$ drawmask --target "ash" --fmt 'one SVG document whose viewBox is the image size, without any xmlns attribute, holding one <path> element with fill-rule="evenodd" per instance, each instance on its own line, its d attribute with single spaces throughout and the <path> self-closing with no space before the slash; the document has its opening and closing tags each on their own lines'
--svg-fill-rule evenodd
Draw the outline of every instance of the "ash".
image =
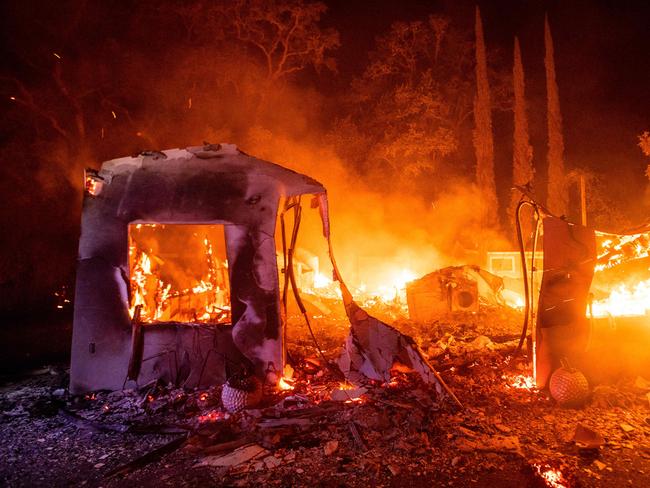
<svg viewBox="0 0 650 488">
<path fill-rule="evenodd" d="M 263 402 L 254 408 L 235 413 L 226 412 L 221 403 L 221 387 L 189 391 L 155 382 L 135 390 L 95 393 L 73 398 L 67 394 L 67 366 L 51 366 L 5 383 L 0 390 L 0 484 L 4 486 L 310 486 L 532 486 L 644 486 L 650 471 L 650 383 L 641 377 L 622 378 L 596 387 L 586 405 L 577 409 L 560 408 L 547 394 L 532 387 L 526 356 L 514 358 L 521 318 L 514 312 L 495 307 L 475 314 L 448 314 L 428 325 L 397 318 L 396 327 L 413 337 L 464 405 L 463 410 L 437 396 L 417 375 L 396 370 L 390 382 L 347 385 L 315 350 L 301 321 L 291 319 L 288 351 L 295 370 L 284 391 L 267 388 Z M 336 359 L 349 328 L 345 320 L 330 317 L 314 319 L 314 332 L 320 340 L 327 362 Z"/>
</svg>

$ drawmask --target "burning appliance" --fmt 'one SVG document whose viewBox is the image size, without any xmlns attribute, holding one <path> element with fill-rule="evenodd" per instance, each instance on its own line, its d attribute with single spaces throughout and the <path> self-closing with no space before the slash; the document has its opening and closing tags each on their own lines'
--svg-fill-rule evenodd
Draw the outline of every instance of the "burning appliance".
<svg viewBox="0 0 650 488">
<path fill-rule="evenodd" d="M 407 284 L 406 291 L 410 319 L 422 322 L 430 322 L 438 318 L 441 313 L 450 312 L 478 312 L 481 299 L 485 303 L 495 304 L 500 302 L 499 294 L 504 285 L 502 279 L 476 266 L 465 265 L 448 267 L 434 272 Z"/>
<path fill-rule="evenodd" d="M 258 375 L 276 381 L 283 370 L 283 330 L 275 238 L 276 219 L 280 200 L 306 194 L 325 195 L 325 188 L 313 179 L 274 164 L 248 156 L 233 145 L 224 144 L 147 153 L 105 162 L 99 172 L 87 172 L 81 225 L 74 316 L 70 391 L 76 394 L 99 389 L 115 390 L 159 380 L 195 387 L 225 382 L 227 368 L 250 368 Z"/>
</svg>

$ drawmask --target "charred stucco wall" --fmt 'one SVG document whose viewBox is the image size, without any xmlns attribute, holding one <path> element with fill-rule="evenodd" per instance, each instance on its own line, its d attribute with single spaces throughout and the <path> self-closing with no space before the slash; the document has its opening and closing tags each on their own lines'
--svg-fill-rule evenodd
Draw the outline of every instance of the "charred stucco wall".
<svg viewBox="0 0 650 488">
<path fill-rule="evenodd" d="M 96 196 L 84 195 L 75 303 L 70 390 L 75 393 L 101 389 L 113 390 L 133 386 L 125 383 L 131 350 L 131 324 L 129 313 L 128 224 L 139 222 L 192 224 L 224 224 L 231 288 L 232 326 L 148 325 L 144 327 L 144 349 L 142 366 L 137 383 L 142 384 L 157 378 L 193 386 L 218 383 L 224 381 L 226 362 L 241 364 L 247 357 L 260 375 L 282 368 L 282 331 L 275 241 L 274 237 L 279 198 L 307 193 L 325 194 L 324 187 L 314 180 L 276 165 L 247 156 L 228 144 L 217 148 L 191 148 L 110 161 L 103 165 L 100 174 L 105 180 L 102 191 Z"/>
</svg>

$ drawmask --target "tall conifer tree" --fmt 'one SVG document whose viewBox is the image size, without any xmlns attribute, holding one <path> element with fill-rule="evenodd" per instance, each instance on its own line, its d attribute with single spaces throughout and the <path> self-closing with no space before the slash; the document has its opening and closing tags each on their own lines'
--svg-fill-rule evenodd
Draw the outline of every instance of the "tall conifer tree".
<svg viewBox="0 0 650 488">
<path fill-rule="evenodd" d="M 554 57 L 553 42 L 548 21 L 548 16 L 545 16 L 545 63 L 547 96 L 548 151 L 547 155 L 548 167 L 548 183 L 547 204 L 550 210 L 558 215 L 566 215 L 568 208 L 568 194 L 564 164 L 564 144 L 562 130 L 562 120 L 560 108 L 558 88 L 556 80 Z"/>
<path fill-rule="evenodd" d="M 494 169 L 494 148 L 492 128 L 490 90 L 488 80 L 486 52 L 480 11 L 477 5 L 476 10 L 475 33 L 476 43 L 476 80 L 477 90 L 474 102 L 474 112 L 475 128 L 473 134 L 473 139 L 476 157 L 476 180 L 481 194 L 485 215 L 484 225 L 498 227 L 498 202 L 496 192 Z"/>
<path fill-rule="evenodd" d="M 514 129 L 513 152 L 513 185 L 523 186 L 532 182 L 534 175 L 534 170 L 532 162 L 533 152 L 529 137 L 529 133 L 525 95 L 525 79 L 521 55 L 519 40 L 515 36 L 514 46 L 513 83 L 514 87 Z M 516 207 L 521 196 L 519 191 L 513 191 L 509 214 L 514 225 L 515 212 Z"/>
</svg>

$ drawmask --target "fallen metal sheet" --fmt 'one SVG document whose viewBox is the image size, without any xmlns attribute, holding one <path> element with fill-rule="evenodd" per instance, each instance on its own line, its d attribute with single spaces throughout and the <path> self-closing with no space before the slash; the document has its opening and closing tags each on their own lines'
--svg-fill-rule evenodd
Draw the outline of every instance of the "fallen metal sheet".
<svg viewBox="0 0 650 488">
<path fill-rule="evenodd" d="M 426 361 L 414 340 L 388 325 L 369 315 L 354 302 L 345 285 L 341 284 L 346 311 L 351 323 L 351 331 L 345 343 L 339 362 L 339 366 L 344 374 L 354 382 L 356 375 L 360 374 L 370 379 L 389 382 L 391 378 L 391 371 L 396 364 L 405 366 L 418 373 L 427 384 L 434 385 L 440 396 L 445 394 L 444 388 L 436 373 Z"/>
<path fill-rule="evenodd" d="M 462 409 L 462 404 L 426 359 L 413 339 L 365 312 L 354 300 L 342 278 L 335 260 L 332 245 L 327 194 L 323 193 L 316 196 L 315 203 L 318 206 L 323 228 L 323 233 L 327 242 L 335 280 L 339 283 L 346 312 L 351 325 L 351 329 L 339 360 L 339 366 L 346 377 L 352 382 L 361 375 L 371 379 L 382 381 L 391 381 L 391 370 L 396 365 L 403 365 L 418 373 L 426 383 L 434 386 L 436 392 L 441 398 L 448 396 Z"/>
</svg>

